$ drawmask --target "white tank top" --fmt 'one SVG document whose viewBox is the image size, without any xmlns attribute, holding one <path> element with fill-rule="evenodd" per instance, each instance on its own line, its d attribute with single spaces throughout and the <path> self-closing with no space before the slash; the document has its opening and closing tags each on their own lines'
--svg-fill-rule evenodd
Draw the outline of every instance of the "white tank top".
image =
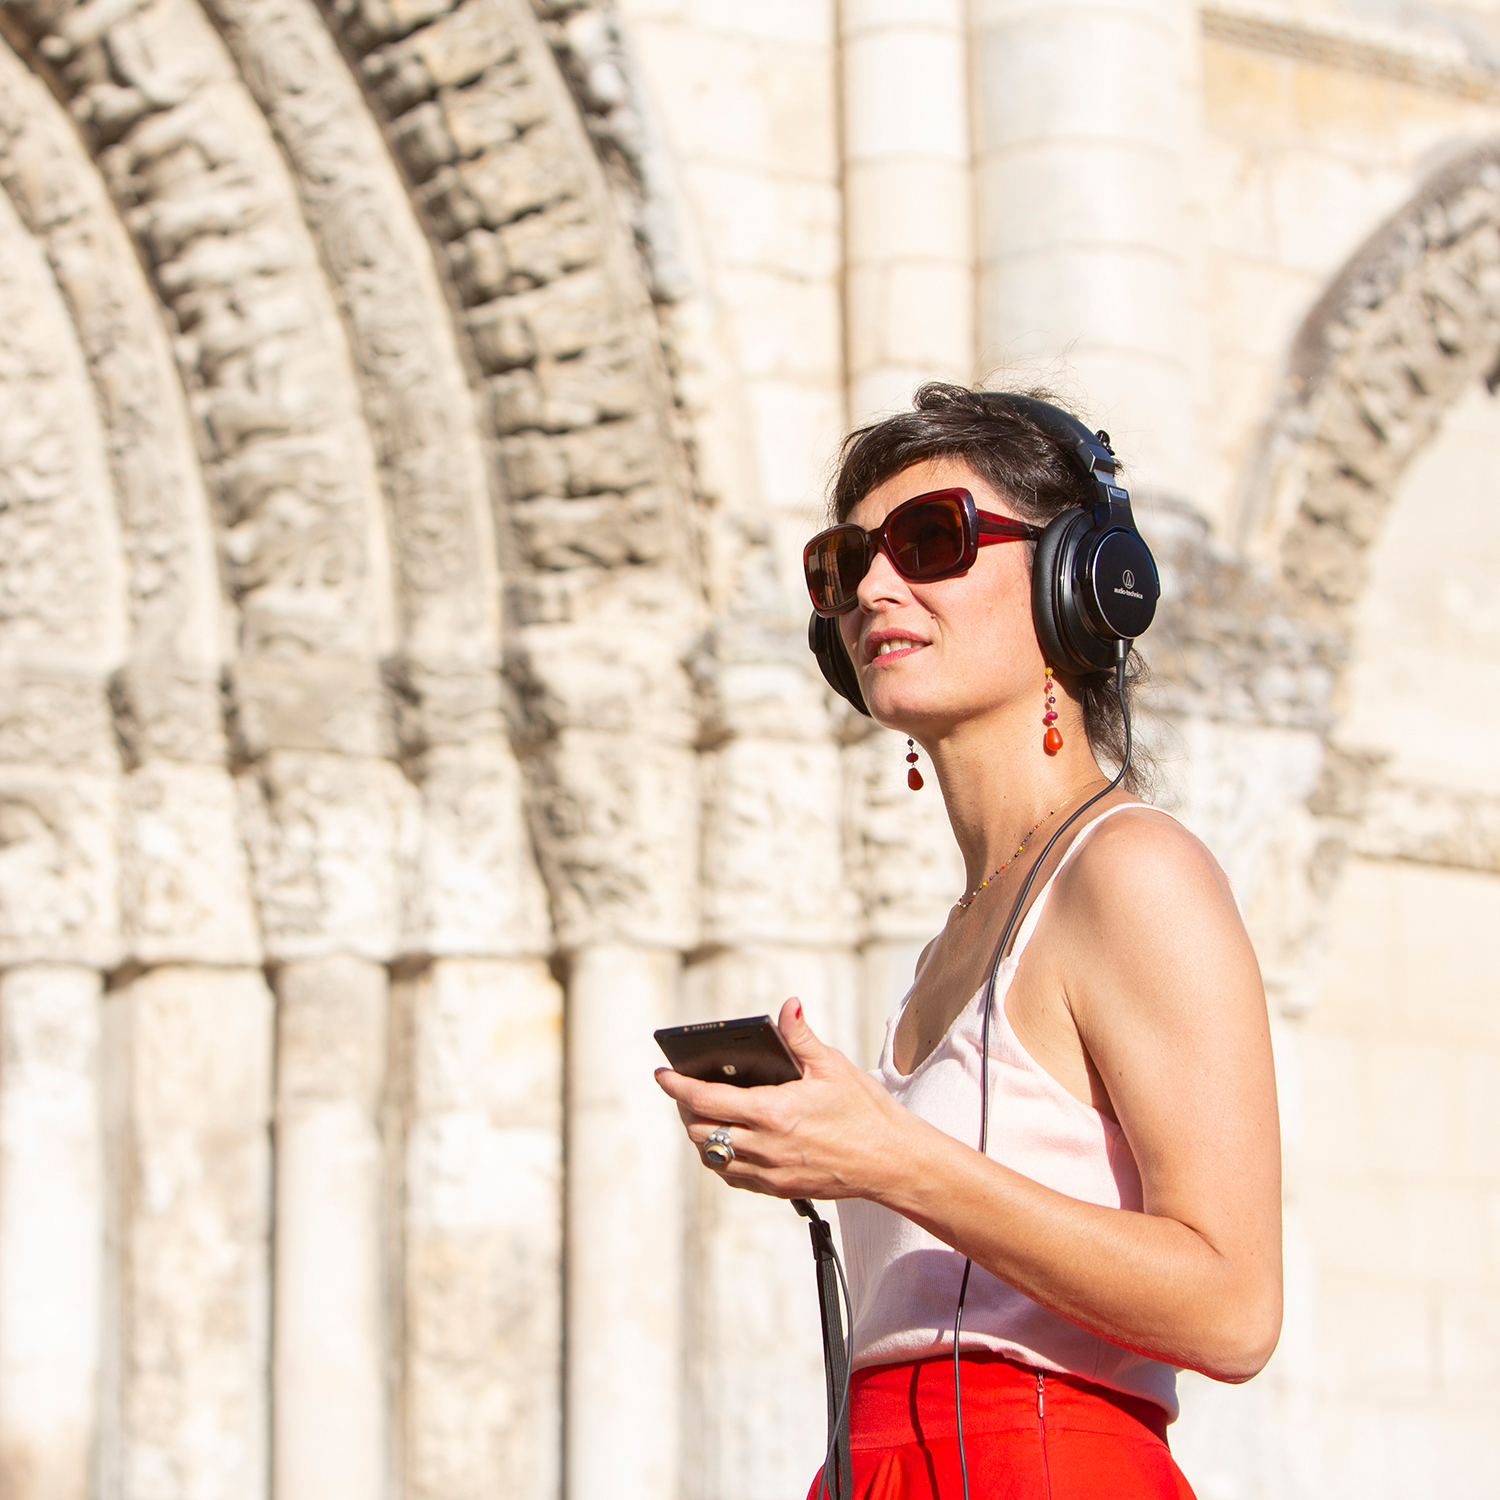
<svg viewBox="0 0 1500 1500">
<path fill-rule="evenodd" d="M 1058 875 L 1098 826 L 1117 811 L 1149 804 L 1131 803 L 1108 809 L 1079 833 L 1030 909 L 997 975 L 990 1027 L 988 1157 L 1052 1189 L 1088 1203 L 1139 1211 L 1143 1206 L 1141 1176 L 1119 1125 L 1073 1096 L 1027 1054 L 1011 1027 L 1004 1002 L 1020 959 L 1034 932 Z M 854 1318 L 855 1368 L 951 1355 L 954 1314 L 965 1257 L 899 1214 L 867 1200 L 848 1199 L 838 1205 Z M 997 1352 L 1034 1368 L 1072 1374 L 1162 1406 L 1170 1422 L 1178 1415 L 1174 1368 L 1117 1346 L 1052 1313 L 976 1265 L 971 1274 L 963 1319 L 962 1348 Z M 890 1019 L 879 1063 L 873 1074 L 897 1102 L 950 1135 L 978 1147 L 980 1106 L 978 1065 L 984 990 L 981 986 L 931 1055 L 904 1077 L 893 1062 L 894 1036 L 911 990 Z"/>
</svg>

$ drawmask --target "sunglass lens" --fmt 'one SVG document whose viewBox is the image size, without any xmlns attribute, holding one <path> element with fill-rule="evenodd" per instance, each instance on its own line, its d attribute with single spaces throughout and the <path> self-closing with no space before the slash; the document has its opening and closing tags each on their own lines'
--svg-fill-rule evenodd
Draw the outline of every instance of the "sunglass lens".
<svg viewBox="0 0 1500 1500">
<path fill-rule="evenodd" d="M 950 499 L 934 499 L 923 501 L 893 515 L 889 524 L 888 537 L 896 568 L 909 581 L 938 578 L 961 565 L 964 549 L 963 519 L 959 503 Z"/>
<path fill-rule="evenodd" d="M 852 528 L 830 531 L 808 552 L 807 563 L 808 584 L 815 604 L 820 609 L 834 611 L 843 609 L 855 598 L 858 587 L 868 568 L 869 546 L 863 533 Z"/>
</svg>

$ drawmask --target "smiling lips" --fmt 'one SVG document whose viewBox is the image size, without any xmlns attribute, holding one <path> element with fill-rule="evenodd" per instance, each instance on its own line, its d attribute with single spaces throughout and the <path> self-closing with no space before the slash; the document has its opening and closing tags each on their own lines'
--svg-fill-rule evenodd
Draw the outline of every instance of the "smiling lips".
<svg viewBox="0 0 1500 1500">
<path fill-rule="evenodd" d="M 886 636 L 877 641 L 868 642 L 866 646 L 867 661 L 873 663 L 890 656 L 905 655 L 925 647 L 928 643 L 917 638 L 901 636 Z"/>
</svg>

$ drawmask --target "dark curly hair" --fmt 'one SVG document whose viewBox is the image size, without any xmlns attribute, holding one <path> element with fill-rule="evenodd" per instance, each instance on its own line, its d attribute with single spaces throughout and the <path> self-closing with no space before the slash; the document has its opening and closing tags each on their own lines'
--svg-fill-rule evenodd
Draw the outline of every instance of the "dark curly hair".
<svg viewBox="0 0 1500 1500">
<path fill-rule="evenodd" d="M 1054 438 L 1035 424 L 1011 398 L 1019 394 L 1067 409 L 1053 394 L 1040 388 L 1015 393 L 980 391 L 949 383 L 929 382 L 916 391 L 912 409 L 852 431 L 843 441 L 831 496 L 832 519 L 841 523 L 870 490 L 923 459 L 959 458 L 1008 499 L 1022 518 L 1042 526 L 1066 508 L 1091 504 L 1091 489 L 1078 467 Z M 1124 715 L 1114 687 L 1114 672 L 1109 669 L 1080 676 L 1057 673 L 1072 683 L 1081 700 L 1086 733 L 1094 755 L 1121 765 L 1125 752 Z M 1126 694 L 1133 711 L 1135 690 L 1146 675 L 1145 663 L 1133 646 L 1127 661 Z M 1150 778 L 1133 763 L 1125 785 L 1138 794 Z M 1028 558 L 1034 554 L 1035 543 L 1028 544 Z"/>
</svg>

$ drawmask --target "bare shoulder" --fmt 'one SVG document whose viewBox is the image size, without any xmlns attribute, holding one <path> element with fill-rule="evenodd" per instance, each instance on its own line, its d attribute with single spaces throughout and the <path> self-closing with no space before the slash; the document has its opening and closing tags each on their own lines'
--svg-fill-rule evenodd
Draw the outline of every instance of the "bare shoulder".
<svg viewBox="0 0 1500 1500">
<path fill-rule="evenodd" d="M 1165 894 L 1189 899 L 1197 892 L 1210 901 L 1225 900 L 1233 907 L 1235 899 L 1223 870 L 1205 844 L 1173 816 L 1149 806 L 1125 806 L 1082 834 L 1085 840 L 1064 875 L 1070 895 L 1088 900 L 1104 897 L 1133 906 L 1159 901 Z"/>
<path fill-rule="evenodd" d="M 1193 975 L 1200 1004 L 1205 980 L 1215 993 L 1260 996 L 1259 968 L 1226 874 L 1203 842 L 1173 818 L 1152 808 L 1125 808 L 1093 831 L 1058 881 L 1059 919 L 1088 941 L 1075 947 L 1090 982 L 1076 991 L 1127 989 L 1140 1004 L 1186 994 L 1182 984 Z"/>
</svg>

